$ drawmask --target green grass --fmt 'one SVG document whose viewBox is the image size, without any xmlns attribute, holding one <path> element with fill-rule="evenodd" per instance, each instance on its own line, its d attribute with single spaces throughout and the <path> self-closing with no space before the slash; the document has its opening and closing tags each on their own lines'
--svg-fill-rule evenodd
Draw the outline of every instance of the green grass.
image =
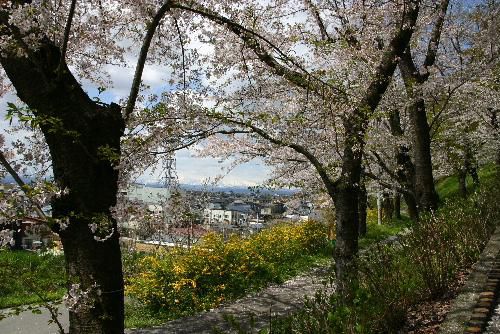
<svg viewBox="0 0 500 334">
<path fill-rule="evenodd" d="M 394 219 L 389 222 L 386 222 L 380 225 L 378 225 L 376 221 L 368 221 L 367 232 L 366 236 L 365 236 L 359 240 L 359 247 L 364 248 L 377 242 L 379 242 L 389 237 L 397 234 L 403 231 L 403 229 L 407 228 L 411 226 L 412 222 L 408 217 L 402 216 L 402 219 Z"/>
<path fill-rule="evenodd" d="M 41 256 L 35 253 L 26 251 L 5 251 L 0 251 L 0 308 L 4 308 L 36 303 L 41 303 L 40 297 L 47 301 L 52 301 L 61 299 L 66 290 L 66 282 L 64 274 L 65 270 L 64 265 L 64 256 L 45 255 Z"/>
<path fill-rule="evenodd" d="M 441 200 L 451 199 L 459 196 L 459 184 L 457 175 L 453 175 L 440 179 L 436 184 L 436 190 Z M 480 183 L 484 183 L 488 184 L 492 182 L 495 174 L 495 165 L 487 165 L 480 169 L 478 173 L 480 181 Z M 472 192 L 474 189 L 474 185 L 469 175 L 466 180 L 467 184 L 467 188 L 468 192 Z"/>
<path fill-rule="evenodd" d="M 169 317 L 161 313 L 154 313 L 146 307 L 140 303 L 132 299 L 128 299 L 125 304 L 125 328 L 144 328 L 158 326 L 163 324 L 170 320 Z"/>
<path fill-rule="evenodd" d="M 372 251 L 361 256 L 358 266 L 357 280 L 353 280 L 354 302 L 344 303 L 342 297 L 325 292 L 320 292 L 312 299 L 306 301 L 304 309 L 290 316 L 272 321 L 272 329 L 268 333 L 277 334 L 294 333 L 328 334 L 333 333 L 393 333 L 400 331 L 408 312 L 414 305 L 431 300 L 438 300 L 447 295 L 457 279 L 457 273 L 471 266 L 480 255 L 492 232 L 498 225 L 500 216 L 499 195 L 500 178 L 496 177 L 494 168 L 488 167 L 480 171 L 480 190 L 465 199 L 458 197 L 458 186 L 455 178 L 451 177 L 441 180 L 439 187 L 440 195 L 446 199 L 435 215 L 423 215 L 421 220 L 409 233 L 402 237 L 402 242 L 397 245 L 386 245 L 382 247 L 374 247 Z M 380 239 L 387 233 L 395 232 L 391 226 L 372 226 L 368 239 Z"/>
</svg>

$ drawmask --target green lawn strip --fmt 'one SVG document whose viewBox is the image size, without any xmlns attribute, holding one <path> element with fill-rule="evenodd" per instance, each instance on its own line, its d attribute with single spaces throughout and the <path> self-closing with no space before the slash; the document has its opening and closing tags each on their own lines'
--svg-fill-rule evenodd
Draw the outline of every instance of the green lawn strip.
<svg viewBox="0 0 500 334">
<path fill-rule="evenodd" d="M 400 233 L 406 228 L 411 227 L 412 221 L 407 217 L 403 215 L 401 219 L 393 219 L 389 222 L 383 223 L 378 225 L 376 221 L 368 221 L 367 234 L 359 240 L 359 248 L 362 249 Z"/>
<path fill-rule="evenodd" d="M 27 295 L 23 293 L 18 295 L 11 295 L 0 298 L 0 309 L 35 304 L 40 304 L 41 302 L 40 298 L 36 295 L 30 294 L 32 295 Z M 44 299 L 47 301 L 56 301 L 61 300 L 66 292 L 66 288 L 62 288 L 58 290 L 51 292 L 44 292 Z"/>
<path fill-rule="evenodd" d="M 64 256 L 45 255 L 41 256 L 33 252 L 25 251 L 8 251 L 4 250 L 0 252 L 0 308 L 4 308 L 37 303 L 41 303 L 40 296 L 47 301 L 54 301 L 62 298 L 66 290 L 66 285 L 64 263 Z"/>
<path fill-rule="evenodd" d="M 441 200 L 451 199 L 459 196 L 459 184 L 457 175 L 452 175 L 440 179 L 436 184 L 436 190 Z M 480 183 L 490 184 L 495 175 L 495 165 L 487 165 L 480 169 L 478 173 L 479 177 Z M 467 189 L 469 193 L 474 190 L 474 186 L 472 180 L 469 175 L 466 180 L 467 184 Z"/>
</svg>

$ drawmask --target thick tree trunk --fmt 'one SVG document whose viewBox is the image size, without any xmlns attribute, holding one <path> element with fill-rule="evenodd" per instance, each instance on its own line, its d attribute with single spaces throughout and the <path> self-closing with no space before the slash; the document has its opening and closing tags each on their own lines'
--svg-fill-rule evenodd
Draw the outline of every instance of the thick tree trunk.
<svg viewBox="0 0 500 334">
<path fill-rule="evenodd" d="M 415 166 L 412 161 L 410 154 L 410 150 L 406 144 L 399 144 L 395 150 L 395 158 L 397 166 L 397 170 L 396 174 L 397 180 L 401 187 L 407 191 L 403 193 L 403 197 L 407 206 L 408 215 L 413 221 L 417 221 L 419 218 L 418 208 L 415 196 L 416 191 L 415 188 Z M 393 110 L 389 115 L 389 123 L 392 135 L 400 139 L 404 134 L 402 127 L 401 128 L 400 114 L 398 110 Z"/>
<path fill-rule="evenodd" d="M 430 128 L 427 119 L 425 104 L 421 90 L 421 85 L 425 82 L 426 78 L 419 75 L 419 73 L 413 61 L 409 48 L 407 48 L 400 61 L 399 65 L 408 96 L 411 101 L 407 109 L 412 130 L 412 138 L 413 160 L 415 172 L 415 180 L 414 182 L 415 196 L 419 211 L 432 211 L 438 208 L 438 196 L 434 186 L 431 151 Z"/>
<path fill-rule="evenodd" d="M 118 233 L 114 233 L 112 237 L 104 242 L 100 242 L 95 240 L 87 225 L 88 221 L 76 221 L 72 222 L 65 232 L 61 234 L 65 255 L 67 271 L 69 275 L 69 290 L 77 286 L 76 293 L 88 293 L 87 297 L 83 297 L 80 302 L 70 309 L 70 333 L 123 333 L 124 329 L 123 324 L 124 315 L 123 302 L 123 281 Z"/>
<path fill-rule="evenodd" d="M 418 221 L 419 219 L 419 213 L 416 201 L 414 196 L 409 194 L 404 193 L 406 194 L 403 194 L 403 197 L 407 206 L 408 215 L 412 221 Z"/>
<path fill-rule="evenodd" d="M 27 57 L 5 56 L 1 59 L 2 66 L 16 89 L 18 97 L 30 107 L 39 121 L 51 154 L 54 178 L 59 187 L 68 189 L 69 193 L 53 200 L 52 205 L 53 218 L 70 223 L 66 228 L 61 224 L 54 224 L 51 228 L 60 235 L 64 248 L 68 278 L 70 310 L 70 333 L 124 333 L 124 297 L 120 250 L 116 223 L 110 213 L 110 208 L 116 204 L 118 172 L 114 167 L 120 155 L 120 139 L 125 128 L 118 105 L 103 106 L 97 104 L 89 98 L 64 64 L 58 73 L 60 53 L 58 48 L 46 42 L 41 48 Z M 96 241 L 90 227 L 91 223 L 97 225 L 96 235 L 105 240 Z"/>
<path fill-rule="evenodd" d="M 397 65 L 397 60 L 402 54 L 410 41 L 419 11 L 420 1 L 408 1 L 408 11 L 404 14 L 402 27 L 392 39 L 383 55 L 379 64 L 376 69 L 376 75 L 371 82 L 358 106 L 343 118 L 344 135 L 341 177 L 335 183 L 335 187 L 326 186 L 330 189 L 336 188 L 334 192 L 328 191 L 333 198 L 336 210 L 336 225 L 337 239 L 335 252 L 337 287 L 340 294 L 344 296 L 344 300 L 348 302 L 352 301 L 352 294 L 350 289 L 351 279 L 357 276 L 355 258 L 358 251 L 359 216 L 359 189 L 361 173 L 362 158 L 364 147 L 364 137 L 368 123 L 369 115 L 374 112 L 387 88 Z"/>
<path fill-rule="evenodd" d="M 438 197 L 434 185 L 432 166 L 431 150 L 430 131 L 427 119 L 424 100 L 418 97 L 408 108 L 411 124 L 413 131 L 412 142 L 415 170 L 415 194 L 419 209 L 425 211 L 432 211 L 438 208 Z"/>
<path fill-rule="evenodd" d="M 334 199 L 336 211 L 336 244 L 334 258 L 335 256 L 335 266 L 337 286 L 337 290 L 346 297 L 351 294 L 351 285 L 352 280 L 356 275 L 356 267 L 355 260 L 358 250 L 359 219 L 358 212 L 358 190 L 351 185 L 344 183 L 338 186 L 337 195 Z"/>
<path fill-rule="evenodd" d="M 469 174 L 471 177 L 472 178 L 475 189 L 479 188 L 480 182 L 478 173 L 477 168 L 476 166 L 470 166 L 469 170 Z"/>
<path fill-rule="evenodd" d="M 411 126 L 413 130 L 412 143 L 413 147 L 415 172 L 415 196 L 419 210 L 430 211 L 437 209 L 438 203 L 438 196 L 435 190 L 433 177 L 431 151 L 430 128 L 427 119 L 424 96 L 422 90 L 423 84 L 428 80 L 430 73 L 429 68 L 434 65 L 437 57 L 437 53 L 445 18 L 449 4 L 449 0 L 441 0 L 436 7 L 436 17 L 434 26 L 430 32 L 426 53 L 421 67 L 422 71 L 419 71 L 413 60 L 411 53 L 411 46 L 408 45 L 400 60 L 399 65 L 407 93 L 410 103 L 408 110 Z"/>
<path fill-rule="evenodd" d="M 342 161 L 342 173 L 340 179 L 336 182 L 335 187 L 328 185 L 329 192 L 334 202 L 336 218 L 336 244 L 334 256 L 337 287 L 338 293 L 342 295 L 345 302 L 349 302 L 352 300 L 353 284 L 357 275 L 356 264 L 355 260 L 358 250 L 359 222 L 359 200 L 362 164 L 363 137 L 360 135 L 365 124 L 361 118 L 351 117 L 344 120 L 345 137 Z M 354 116 L 360 111 L 355 110 Z M 356 147 L 360 148 L 355 150 Z"/>
</svg>

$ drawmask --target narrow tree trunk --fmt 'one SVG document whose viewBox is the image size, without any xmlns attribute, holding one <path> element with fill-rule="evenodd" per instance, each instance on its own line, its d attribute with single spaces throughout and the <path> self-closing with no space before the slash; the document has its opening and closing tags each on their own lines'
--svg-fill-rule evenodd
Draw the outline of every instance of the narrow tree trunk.
<svg viewBox="0 0 500 334">
<path fill-rule="evenodd" d="M 21 221 L 16 221 L 18 222 L 13 222 L 11 226 L 13 233 L 12 237 L 14 241 L 14 245 L 12 247 L 11 245 L 11 250 L 20 250 L 23 248 L 22 245 L 22 240 L 24 232 L 24 229 Z"/>
<path fill-rule="evenodd" d="M 394 202 L 393 206 L 394 208 L 393 217 L 398 220 L 401 219 L 401 193 L 400 195 L 397 191 L 394 195 Z"/>
<path fill-rule="evenodd" d="M 477 169 L 478 169 L 477 164 L 471 145 L 470 141 L 466 138 L 465 154 L 464 161 L 464 169 L 466 174 L 468 173 L 471 177 L 473 181 L 474 188 L 478 189 L 480 183 L 478 174 Z"/>
<path fill-rule="evenodd" d="M 460 197 L 465 198 L 467 197 L 466 178 L 466 174 L 467 175 L 465 170 L 461 168 L 458 172 L 457 175 L 458 178 L 459 192 Z"/>
<path fill-rule="evenodd" d="M 110 213 L 110 208 L 116 204 L 118 172 L 114 167 L 120 155 L 120 141 L 124 128 L 119 106 L 113 104 L 109 106 L 98 105 L 88 97 L 64 63 L 61 67 L 62 71 L 58 72 L 60 56 L 59 49 L 45 41 L 41 48 L 24 58 L 13 55 L 3 56 L 0 60 L 5 71 L 17 91 L 18 97 L 29 106 L 40 123 L 40 127 L 46 139 L 50 152 L 55 183 L 70 192 L 52 201 L 53 218 L 58 222 L 51 228 L 60 235 L 64 248 L 68 278 L 70 310 L 70 334 L 124 333 L 124 297 L 119 238 L 116 223 Z M 95 224 L 97 232 L 93 233 L 90 227 Z M 98 241 L 93 237 L 102 237 L 103 241 Z"/>
<path fill-rule="evenodd" d="M 359 200 L 358 208 L 359 220 L 359 228 L 358 226 L 359 236 L 361 237 L 365 236 L 367 232 L 367 203 L 368 197 L 364 179 L 362 179 L 360 183 Z"/>
<path fill-rule="evenodd" d="M 487 109 L 487 114 L 489 118 L 489 123 L 492 129 L 493 133 L 494 139 L 497 145 L 495 160 L 497 170 L 500 170 L 500 122 L 499 118 L 500 109 L 488 108 Z"/>
<path fill-rule="evenodd" d="M 383 194 L 382 206 L 383 212 L 382 216 L 384 221 L 389 222 L 391 219 L 393 215 L 394 211 L 394 204 L 393 200 L 386 191 Z"/>
</svg>

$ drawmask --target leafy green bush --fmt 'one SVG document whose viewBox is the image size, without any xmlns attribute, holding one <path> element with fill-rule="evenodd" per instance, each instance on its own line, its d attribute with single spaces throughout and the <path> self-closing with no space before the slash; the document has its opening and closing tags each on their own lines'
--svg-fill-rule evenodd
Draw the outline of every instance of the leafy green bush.
<svg viewBox="0 0 500 334">
<path fill-rule="evenodd" d="M 354 299 L 348 303 L 341 299 L 337 295 L 319 291 L 313 299 L 306 301 L 304 309 L 289 317 L 273 320 L 270 333 L 397 333 L 403 323 L 409 307 L 424 301 L 439 297 L 446 293 L 450 284 L 455 280 L 459 271 L 469 266 L 476 261 L 494 229 L 500 220 L 500 194 L 496 190 L 499 186 L 497 178 L 493 178 L 491 183 L 482 185 L 480 190 L 465 200 L 450 198 L 436 214 L 425 217 L 415 225 L 410 233 L 399 238 L 399 242 L 389 245 L 378 245 L 370 248 L 359 257 L 357 279 L 353 282 Z"/>
<path fill-rule="evenodd" d="M 220 234 L 211 233 L 204 237 L 201 243 L 189 250 L 178 248 L 145 256 L 137 262 L 137 274 L 127 278 L 126 292 L 129 296 L 138 301 L 154 312 L 166 314 L 171 318 L 215 307 L 225 300 L 239 297 L 250 289 L 256 288 L 271 282 L 281 282 L 293 273 L 298 263 L 304 264 L 308 261 L 299 261 L 323 253 L 327 256 L 326 252 L 328 245 L 326 227 L 320 223 L 308 222 L 303 224 L 289 225 L 282 224 L 261 232 L 248 238 L 233 236 L 225 242 Z"/>
</svg>

